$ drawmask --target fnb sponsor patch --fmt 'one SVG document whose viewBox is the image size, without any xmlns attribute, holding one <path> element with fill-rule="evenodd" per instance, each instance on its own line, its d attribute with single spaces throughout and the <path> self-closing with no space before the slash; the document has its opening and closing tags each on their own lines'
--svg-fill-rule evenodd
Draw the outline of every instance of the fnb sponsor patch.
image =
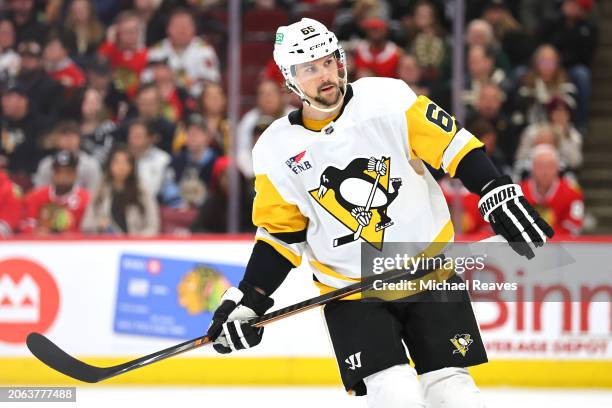
<svg viewBox="0 0 612 408">
<path fill-rule="evenodd" d="M 304 171 L 308 170 L 312 168 L 312 166 L 309 161 L 304 159 L 307 151 L 303 151 L 290 158 L 285 162 L 288 167 L 296 174 L 298 174 Z"/>
</svg>

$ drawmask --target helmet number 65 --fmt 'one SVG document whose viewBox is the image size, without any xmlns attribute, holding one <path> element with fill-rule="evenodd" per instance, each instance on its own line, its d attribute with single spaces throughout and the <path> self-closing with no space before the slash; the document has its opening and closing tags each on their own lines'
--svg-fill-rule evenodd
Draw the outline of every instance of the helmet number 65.
<svg viewBox="0 0 612 408">
<path fill-rule="evenodd" d="M 428 120 L 436 125 L 442 129 L 446 132 L 451 132 L 453 128 L 454 123 L 453 119 L 450 115 L 433 103 L 430 103 L 427 108 L 425 116 Z"/>
<path fill-rule="evenodd" d="M 301 29 L 301 31 L 304 35 L 308 35 L 315 32 L 315 31 L 314 27 L 310 26 L 304 27 L 306 28 Z"/>
</svg>

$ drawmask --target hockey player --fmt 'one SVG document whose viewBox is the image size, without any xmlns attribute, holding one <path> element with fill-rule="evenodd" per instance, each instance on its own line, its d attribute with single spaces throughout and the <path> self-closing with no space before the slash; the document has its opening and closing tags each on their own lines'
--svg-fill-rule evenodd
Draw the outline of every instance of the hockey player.
<svg viewBox="0 0 612 408">
<path fill-rule="evenodd" d="M 500 177 L 477 139 L 427 97 L 417 95 L 402 81 L 385 78 L 364 78 L 348 85 L 344 53 L 334 34 L 316 20 L 308 19 L 277 29 L 274 56 L 288 87 L 302 99 L 303 107 L 274 122 L 262 135 L 253 149 L 256 194 L 252 218 L 257 227 L 256 242 L 241 283 L 225 293 L 208 332 L 218 353 L 226 353 L 255 346 L 260 343 L 264 330 L 251 327 L 246 321 L 264 313 L 274 304 L 269 296 L 280 286 L 290 270 L 307 259 L 313 273 L 314 283 L 324 292 L 349 285 L 360 278 L 360 241 L 381 249 L 385 242 L 451 242 L 455 234 L 441 189 L 423 165 L 422 160 L 460 179 L 469 190 L 480 195 L 480 212 L 498 234 L 507 239 L 519 254 L 532 258 L 534 247 L 540 246 L 554 233 L 525 200 L 520 189 L 507 177 Z M 368 407 L 483 407 L 479 391 L 465 368 L 488 361 L 467 293 L 460 293 L 461 302 L 375 302 L 343 300 L 325 306 L 324 315 L 345 388 L 356 395 L 367 395 Z M 403 344 L 405 343 L 417 370 L 410 366 Z"/>
</svg>

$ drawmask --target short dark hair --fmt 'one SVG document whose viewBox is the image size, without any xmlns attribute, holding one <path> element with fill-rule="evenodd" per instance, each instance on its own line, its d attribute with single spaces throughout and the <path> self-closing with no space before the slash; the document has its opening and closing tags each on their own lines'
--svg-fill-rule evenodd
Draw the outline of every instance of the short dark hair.
<svg viewBox="0 0 612 408">
<path fill-rule="evenodd" d="M 172 11 L 168 19 L 168 24 L 169 24 L 171 20 L 175 17 L 179 15 L 185 15 L 191 19 L 192 23 L 196 26 L 196 21 L 191 12 L 187 9 L 183 7 L 178 7 Z"/>
<path fill-rule="evenodd" d="M 469 129 L 479 140 L 483 136 L 490 133 L 497 133 L 495 128 L 493 126 L 490 121 L 481 117 L 477 117 L 470 121 L 469 125 Z"/>
<path fill-rule="evenodd" d="M 144 127 L 146 132 L 148 136 L 152 138 L 156 136 L 157 132 L 155 128 L 152 124 L 151 122 L 141 118 L 136 118 L 130 121 L 129 120 L 127 127 L 128 131 L 130 130 L 129 129 L 135 126 L 140 126 Z"/>
<path fill-rule="evenodd" d="M 73 120 L 65 120 L 60 122 L 56 125 L 54 129 L 54 133 L 58 135 L 63 134 L 75 134 L 79 135 L 81 134 L 79 126 L 77 122 Z"/>
</svg>

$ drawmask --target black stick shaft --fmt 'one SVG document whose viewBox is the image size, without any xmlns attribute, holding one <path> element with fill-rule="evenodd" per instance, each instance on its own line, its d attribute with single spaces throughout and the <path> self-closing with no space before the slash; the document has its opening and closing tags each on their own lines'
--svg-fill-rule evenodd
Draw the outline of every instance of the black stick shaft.
<svg viewBox="0 0 612 408">
<path fill-rule="evenodd" d="M 73 378 L 86 382 L 94 383 L 152 364 L 156 362 L 200 347 L 210 343 L 210 339 L 206 336 L 202 336 L 122 364 L 110 367 L 98 367 L 87 364 L 71 356 L 64 351 L 44 336 L 38 333 L 29 333 L 26 343 L 31 352 L 41 361 L 53 369 Z M 367 277 L 351 285 L 298 303 L 266 314 L 251 321 L 254 326 L 261 327 L 270 323 L 302 312 L 373 288 L 375 281 L 387 282 L 395 280 L 411 274 L 423 274 L 433 271 L 432 267 L 415 270 L 396 270 L 377 275 Z M 428 265 L 435 265 L 437 262 L 427 262 Z"/>
</svg>

